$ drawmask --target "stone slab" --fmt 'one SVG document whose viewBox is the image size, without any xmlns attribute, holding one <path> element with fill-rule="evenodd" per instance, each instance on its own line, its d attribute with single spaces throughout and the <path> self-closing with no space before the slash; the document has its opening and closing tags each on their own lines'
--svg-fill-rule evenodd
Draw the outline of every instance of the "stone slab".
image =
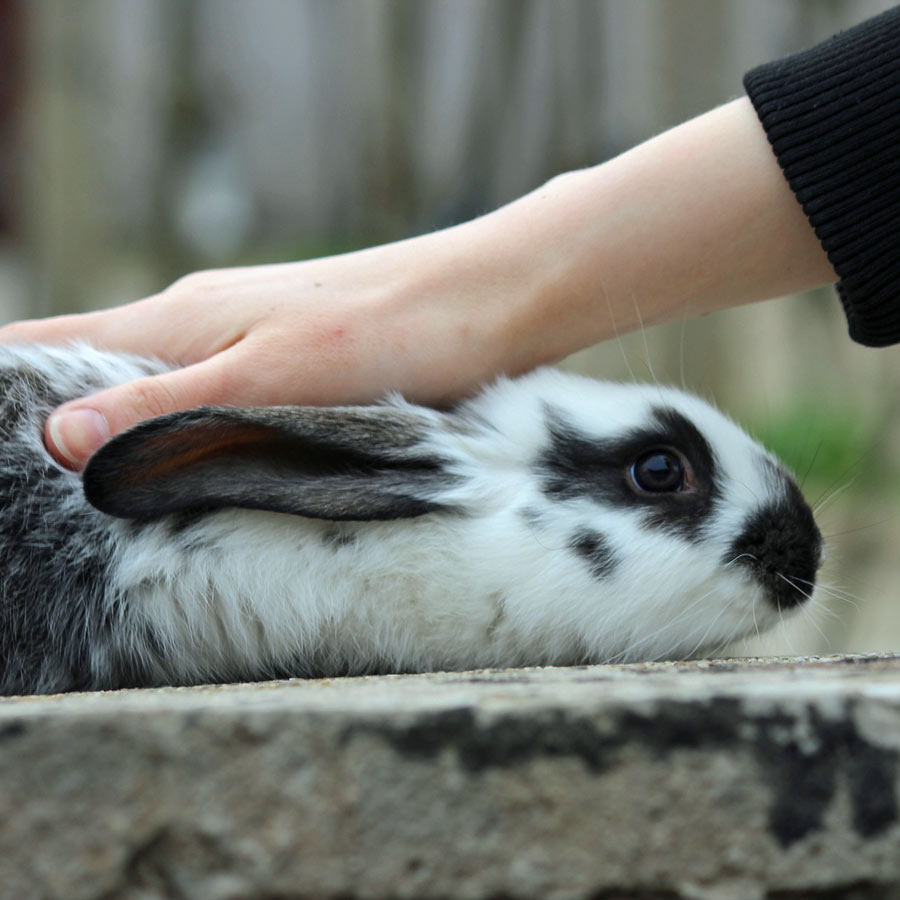
<svg viewBox="0 0 900 900">
<path fill-rule="evenodd" d="M 896 655 L 727 661 L 487 671 L 131 691 L 0 700 L 0 896 L 22 898 L 210 898 L 547 898 L 731 900 L 900 897 L 900 654 Z"/>
</svg>

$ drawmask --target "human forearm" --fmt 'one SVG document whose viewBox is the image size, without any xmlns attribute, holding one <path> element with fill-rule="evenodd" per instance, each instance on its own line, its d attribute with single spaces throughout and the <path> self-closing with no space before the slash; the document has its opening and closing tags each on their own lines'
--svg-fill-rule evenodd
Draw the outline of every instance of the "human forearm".
<svg viewBox="0 0 900 900">
<path fill-rule="evenodd" d="M 837 278 L 808 221 L 786 183 L 748 100 L 744 97 L 672 129 L 600 166 L 560 176 L 527 196 L 467 226 L 482 232 L 482 244 L 505 248 L 507 265 L 515 266 L 518 253 L 523 286 L 509 295 L 506 320 L 507 368 L 523 370 L 638 326 L 703 313 L 833 282 Z"/>
</svg>

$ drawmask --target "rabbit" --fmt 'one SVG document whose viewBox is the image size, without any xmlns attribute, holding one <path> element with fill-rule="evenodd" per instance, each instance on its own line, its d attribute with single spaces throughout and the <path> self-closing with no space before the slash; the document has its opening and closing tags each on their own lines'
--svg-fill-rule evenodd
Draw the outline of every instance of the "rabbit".
<svg viewBox="0 0 900 900">
<path fill-rule="evenodd" d="M 689 657 L 772 624 L 810 599 L 822 555 L 822 537 L 796 483 L 779 462 L 725 416 L 700 399 L 670 387 L 603 383 L 546 367 L 514 379 L 502 378 L 447 412 L 415 405 L 393 395 L 378 405 L 347 407 L 203 408 L 161 416 L 115 437 L 93 456 L 82 476 L 59 465 L 43 446 L 43 423 L 57 404 L 117 383 L 166 370 L 164 363 L 77 345 L 0 347 L 0 572 L 0 693 L 11 694 L 392 672 L 617 662 Z"/>
</svg>

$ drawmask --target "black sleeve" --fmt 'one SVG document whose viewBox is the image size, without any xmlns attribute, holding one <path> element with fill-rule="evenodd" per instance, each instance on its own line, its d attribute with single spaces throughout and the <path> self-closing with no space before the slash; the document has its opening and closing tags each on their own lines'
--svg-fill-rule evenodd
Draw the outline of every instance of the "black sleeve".
<svg viewBox="0 0 900 900">
<path fill-rule="evenodd" d="M 840 280 L 837 287 L 853 340 L 872 347 L 900 342 L 900 6 L 837 35 L 806 51 L 753 69 L 743 78 L 745 87 L 787 179 L 811 223 Z"/>
</svg>

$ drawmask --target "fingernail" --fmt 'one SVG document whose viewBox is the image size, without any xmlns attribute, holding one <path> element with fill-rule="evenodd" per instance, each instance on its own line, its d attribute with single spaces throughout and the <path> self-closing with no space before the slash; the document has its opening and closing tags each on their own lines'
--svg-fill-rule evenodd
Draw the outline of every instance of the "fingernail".
<svg viewBox="0 0 900 900">
<path fill-rule="evenodd" d="M 58 450 L 74 467 L 86 461 L 91 454 L 110 438 L 110 432 L 106 419 L 99 411 L 92 409 L 81 409 L 68 412 L 62 412 L 50 418 L 49 425 L 49 432 L 52 440 Z"/>
</svg>

